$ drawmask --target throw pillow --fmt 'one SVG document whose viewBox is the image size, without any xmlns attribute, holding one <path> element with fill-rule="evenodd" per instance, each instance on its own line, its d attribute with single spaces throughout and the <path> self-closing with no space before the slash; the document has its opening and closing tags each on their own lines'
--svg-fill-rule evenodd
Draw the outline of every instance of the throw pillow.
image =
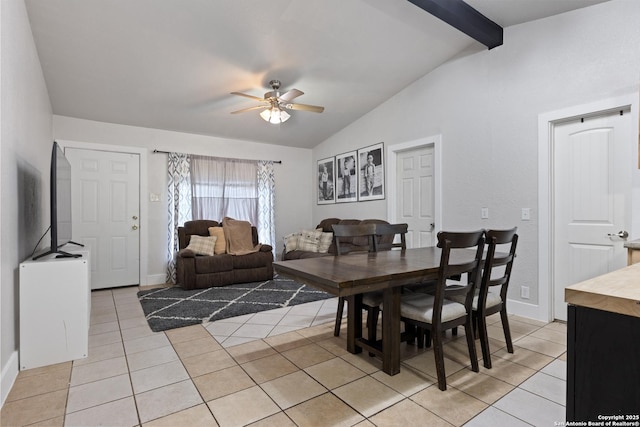
<svg viewBox="0 0 640 427">
<path fill-rule="evenodd" d="M 320 236 L 320 238 L 318 246 L 318 252 L 321 253 L 328 253 L 328 251 L 332 243 L 333 239 L 333 233 L 329 232 L 323 232 Z M 318 231 L 322 231 L 322 229 L 318 229 L 320 230 L 315 230 Z"/>
<path fill-rule="evenodd" d="M 286 253 L 290 252 L 291 251 L 297 250 L 298 246 L 299 236 L 300 238 L 301 233 L 291 233 L 291 234 L 284 236 L 285 252 Z"/>
<path fill-rule="evenodd" d="M 197 255 L 203 255 L 214 256 L 214 249 L 217 238 L 218 237 L 212 236 L 205 237 L 207 236 L 191 235 L 189 244 L 186 249 L 193 251 Z"/>
<path fill-rule="evenodd" d="M 318 252 L 318 248 L 321 234 L 322 236 L 322 231 L 310 230 L 302 230 L 298 242 L 297 249 L 303 251 L 314 252 Z"/>
<path fill-rule="evenodd" d="M 224 231 L 222 227 L 209 227 L 209 232 L 210 236 L 214 236 L 217 238 L 214 249 L 214 254 L 222 254 L 226 253 L 226 242 L 224 236 Z"/>
</svg>

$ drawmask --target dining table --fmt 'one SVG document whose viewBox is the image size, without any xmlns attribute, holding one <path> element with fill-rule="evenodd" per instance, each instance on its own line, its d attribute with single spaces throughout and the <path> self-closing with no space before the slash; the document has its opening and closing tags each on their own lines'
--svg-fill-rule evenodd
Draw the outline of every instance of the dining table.
<svg viewBox="0 0 640 427">
<path fill-rule="evenodd" d="M 402 287 L 406 285 L 413 285 L 437 279 L 440 266 L 441 250 L 435 246 L 410 249 L 355 253 L 338 256 L 327 256 L 274 262 L 274 269 L 278 274 L 337 296 L 346 298 L 348 303 L 347 316 L 347 352 L 358 354 L 364 349 L 381 357 L 384 371 L 390 376 L 400 373 L 401 316 L 400 311 L 400 302 Z M 379 291 L 383 291 L 382 316 L 382 339 L 371 342 L 362 336 L 362 296 L 364 292 Z M 475 252 L 467 250 L 451 250 L 450 263 L 456 264 L 466 262 L 474 258 Z"/>
</svg>

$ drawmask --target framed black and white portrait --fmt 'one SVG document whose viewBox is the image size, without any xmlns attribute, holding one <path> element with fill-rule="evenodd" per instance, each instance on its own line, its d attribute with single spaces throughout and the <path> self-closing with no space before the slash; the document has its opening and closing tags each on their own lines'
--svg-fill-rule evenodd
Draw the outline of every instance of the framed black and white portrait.
<svg viewBox="0 0 640 427">
<path fill-rule="evenodd" d="M 317 169 L 318 177 L 318 196 L 317 198 L 318 204 L 328 204 L 335 203 L 335 157 L 323 159 L 318 161 Z"/>
<path fill-rule="evenodd" d="M 384 146 L 383 142 L 357 150 L 359 183 L 358 200 L 361 201 L 379 200 L 385 198 L 385 175 L 384 152 Z"/>
<path fill-rule="evenodd" d="M 336 203 L 347 202 L 354 202 L 358 200 L 358 176 L 356 167 L 357 167 L 357 151 L 347 152 L 336 156 Z"/>
</svg>

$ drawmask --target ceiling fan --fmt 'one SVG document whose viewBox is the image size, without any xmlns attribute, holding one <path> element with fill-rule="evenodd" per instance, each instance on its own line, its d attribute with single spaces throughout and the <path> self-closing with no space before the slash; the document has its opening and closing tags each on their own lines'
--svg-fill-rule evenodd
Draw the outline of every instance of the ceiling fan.
<svg viewBox="0 0 640 427">
<path fill-rule="evenodd" d="M 284 93 L 279 92 L 281 84 L 280 80 L 271 80 L 269 84 L 273 90 L 265 93 L 263 98 L 238 92 L 231 92 L 231 94 L 237 95 L 252 99 L 261 102 L 261 105 L 254 106 L 231 112 L 231 115 L 253 110 L 263 109 L 260 115 L 264 120 L 274 124 L 284 123 L 291 116 L 284 110 L 292 110 L 307 111 L 321 113 L 324 111 L 324 107 L 297 103 L 291 103 L 292 100 L 304 94 L 305 93 L 297 89 L 292 89 Z"/>
</svg>

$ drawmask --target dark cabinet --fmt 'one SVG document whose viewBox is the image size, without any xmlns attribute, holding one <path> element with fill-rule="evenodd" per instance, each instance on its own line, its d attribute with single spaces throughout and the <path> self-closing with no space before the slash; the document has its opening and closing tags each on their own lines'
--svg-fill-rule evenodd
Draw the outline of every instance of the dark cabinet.
<svg viewBox="0 0 640 427">
<path fill-rule="evenodd" d="M 603 421 L 602 417 L 618 415 L 623 417 L 619 421 L 628 421 L 637 422 L 640 411 L 640 318 L 581 306 L 569 305 L 568 309 L 567 350 L 567 421 Z"/>
</svg>

